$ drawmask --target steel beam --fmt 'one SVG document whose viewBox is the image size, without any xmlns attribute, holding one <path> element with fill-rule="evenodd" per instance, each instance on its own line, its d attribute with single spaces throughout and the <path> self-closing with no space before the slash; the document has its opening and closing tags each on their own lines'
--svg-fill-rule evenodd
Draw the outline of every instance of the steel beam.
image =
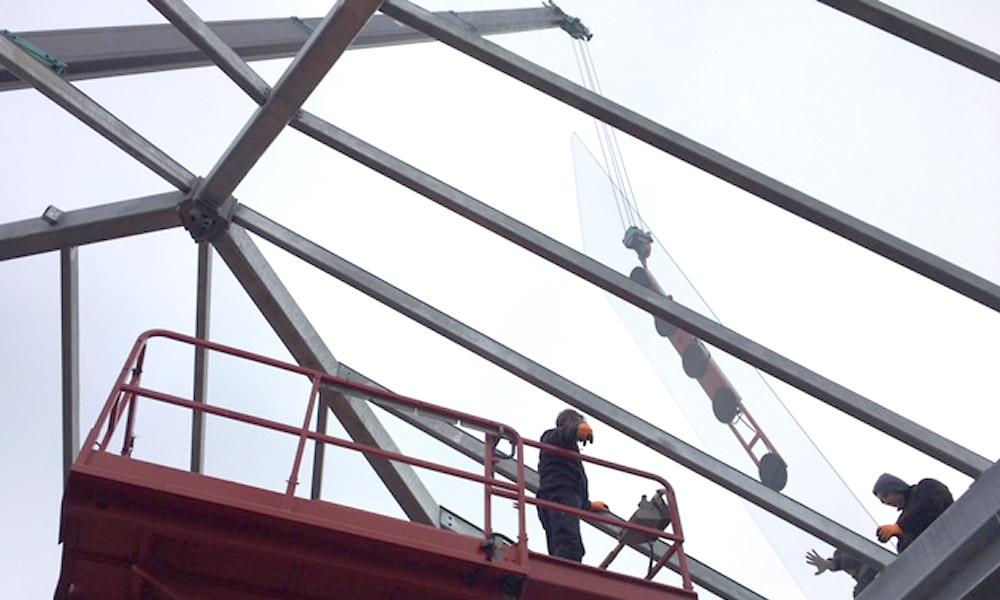
<svg viewBox="0 0 1000 600">
<path fill-rule="evenodd" d="M 993 309 L 1000 311 L 1000 286 L 778 181 L 603 97 L 422 9 L 405 0 L 386 0 L 382 11 L 403 23 L 434 37 L 448 45 L 614 127 L 837 235 L 847 239 Z"/>
<path fill-rule="evenodd" d="M 198 199 L 215 208 L 220 208 L 286 125 L 381 4 L 383 0 L 339 0 L 316 29 L 273 89 L 207 176 L 197 193 Z"/>
<path fill-rule="evenodd" d="M 238 225 L 232 225 L 212 242 L 215 249 L 228 266 L 297 362 L 303 366 L 336 375 L 339 364 L 247 233 Z M 415 522 L 437 526 L 438 506 L 411 466 L 368 456 L 368 461 L 409 518 Z M 331 409 L 354 440 L 395 452 L 399 450 L 368 404 L 361 400 L 338 395 L 327 399 Z"/>
<path fill-rule="evenodd" d="M 60 255 L 62 358 L 62 408 L 63 474 L 66 481 L 80 447 L 79 430 L 79 299 L 78 248 L 70 247 L 61 249 Z"/>
<path fill-rule="evenodd" d="M 0 36 L 0 63 L 19 78 L 37 89 L 53 101 L 174 186 L 183 191 L 189 190 L 195 177 L 181 165 L 86 95 L 4 36 Z"/>
<path fill-rule="evenodd" d="M 453 424 L 411 411 L 401 410 L 399 406 L 389 403 L 381 404 L 374 397 L 372 401 L 391 414 L 464 455 L 483 464 L 485 444 L 479 439 Z M 725 600 L 766 600 L 765 598 L 694 558 L 688 553 L 689 570 L 695 583 Z M 630 547 L 646 556 L 651 556 L 656 562 L 669 550 L 669 546 L 660 539 L 653 544 L 637 544 Z M 341 362 L 340 376 L 358 383 L 389 390 Z M 517 466 L 515 460 L 498 457 L 495 468 L 498 473 L 513 481 L 517 481 Z M 620 537 L 621 529 L 605 523 L 586 521 L 589 525 L 616 539 Z M 526 488 L 537 494 L 539 486 L 538 472 L 526 466 Z M 481 535 L 481 530 L 470 530 L 470 526 L 463 520 L 461 528 L 453 526 L 446 527 L 471 535 Z M 678 560 L 675 555 L 667 564 L 670 569 L 679 572 Z M 443 506 L 442 513 L 450 513 Z"/>
<path fill-rule="evenodd" d="M 843 13 L 854 17 L 884 31 L 996 81 L 1000 82 L 1000 55 L 883 3 L 875 0 L 818 0 L 822 3 Z"/>
<path fill-rule="evenodd" d="M 0 224 L 0 261 L 76 246 L 165 229 L 181 225 L 176 210 L 177 204 L 185 195 L 176 191 L 101 205 L 62 213 L 56 223 L 50 223 L 41 217 Z"/>
<path fill-rule="evenodd" d="M 859 598 L 873 600 L 993 600 L 1000 595 L 1000 465 L 995 465 L 978 480 L 946 511 L 939 517 L 885 570 L 867 587 Z"/>
<path fill-rule="evenodd" d="M 421 194 L 641 308 L 684 328 L 703 339 L 835 407 L 973 477 L 989 467 L 990 462 L 966 449 L 803 367 L 670 300 L 649 291 L 610 269 L 522 224 L 305 111 L 299 111 L 291 126 Z M 245 74 L 248 68 L 232 64 L 224 70 L 241 87 L 263 93 L 259 80 Z M 407 10 L 426 21 L 431 14 L 403 2 Z M 200 47 L 218 45 L 216 40 L 196 40 Z M 532 68 L 541 69 L 515 56 L 509 55 Z M 437 22 L 437 29 L 431 28 L 430 34 L 440 33 L 441 24 Z M 224 50 L 212 53 L 224 59 Z M 464 39 L 464 34 L 452 32 L 453 36 Z M 609 105 L 603 98 L 582 90 Z"/>
<path fill-rule="evenodd" d="M 241 204 L 234 214 L 234 222 L 318 268 L 541 389 L 594 417 L 648 447 L 830 544 L 850 550 L 876 564 L 885 565 L 891 560 L 892 554 L 836 522 L 769 488 L 752 478 L 602 398 L 414 297 L 396 288 L 312 242 L 279 225 Z"/>
<path fill-rule="evenodd" d="M 195 335 L 198 339 L 207 340 L 209 335 L 211 306 L 212 262 L 212 249 L 210 243 L 202 242 L 198 244 L 196 296 L 196 312 Z M 203 412 L 195 409 L 192 413 L 191 458 L 190 471 L 200 474 L 203 470 L 204 462 L 205 421 Z M 194 357 L 193 384 L 193 402 L 206 403 L 207 397 L 208 353 L 205 348 L 196 347 Z"/>
<path fill-rule="evenodd" d="M 213 61 L 188 41 L 178 28 L 167 24 L 17 32 L 18 35 L 68 64 L 70 69 L 62 76 L 68 80 L 79 80 L 207 66 Z M 208 22 L 210 30 L 245 61 L 293 57 L 309 36 L 307 29 L 316 27 L 322 19 L 275 18 Z M 558 27 L 565 21 L 565 15 L 550 7 L 523 9 L 436 13 L 445 18 L 451 18 L 482 35 L 512 33 Z M 378 47 L 434 41 L 433 39 L 384 15 L 375 15 L 350 45 L 350 49 Z M 8 71 L 0 68 L 0 91 L 29 87 Z"/>
<path fill-rule="evenodd" d="M 976 477 L 992 465 L 990 461 L 937 434 L 733 331 L 710 319 L 632 281 L 627 277 L 491 207 L 334 126 L 304 112 L 292 125 L 300 131 L 441 205 L 636 306 L 679 327 L 789 384 L 972 477 Z"/>
</svg>

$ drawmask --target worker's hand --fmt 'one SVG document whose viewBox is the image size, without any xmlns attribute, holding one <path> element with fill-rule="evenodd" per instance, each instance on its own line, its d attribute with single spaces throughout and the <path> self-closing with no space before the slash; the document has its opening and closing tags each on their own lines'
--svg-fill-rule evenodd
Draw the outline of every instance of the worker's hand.
<svg viewBox="0 0 1000 600">
<path fill-rule="evenodd" d="M 814 575 L 818 575 L 830 569 L 832 561 L 827 560 L 821 556 L 813 549 L 807 553 L 805 557 L 807 564 L 816 567 L 817 571 Z"/>
<path fill-rule="evenodd" d="M 601 501 L 592 501 L 591 504 L 590 510 L 596 512 L 609 512 L 609 508 L 607 504 Z"/>
<path fill-rule="evenodd" d="M 593 431 L 590 425 L 585 422 L 581 422 L 578 426 L 577 431 L 577 439 L 585 445 L 589 442 L 589 443 L 593 443 Z"/>
<path fill-rule="evenodd" d="M 892 524 L 880 526 L 877 530 L 877 536 L 880 542 L 888 542 L 892 537 L 901 535 L 903 532 L 901 528 L 898 524 L 894 523 Z"/>
</svg>

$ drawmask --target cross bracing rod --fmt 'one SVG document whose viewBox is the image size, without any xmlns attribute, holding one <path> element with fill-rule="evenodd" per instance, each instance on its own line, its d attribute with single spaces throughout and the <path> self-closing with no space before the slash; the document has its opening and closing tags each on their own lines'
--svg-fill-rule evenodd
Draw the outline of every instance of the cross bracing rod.
<svg viewBox="0 0 1000 600">
<path fill-rule="evenodd" d="M 836 522 L 769 488 L 752 478 L 630 413 L 607 400 L 523 356 L 459 321 L 395 287 L 246 207 L 239 205 L 233 215 L 234 222 L 318 268 L 541 389 L 592 416 L 648 447 L 830 544 L 847 549 L 875 564 L 884 565 L 891 560 L 892 554 Z"/>
<path fill-rule="evenodd" d="M 976 477 L 991 465 L 990 461 L 947 439 L 816 373 L 692 310 L 634 282 L 627 277 L 491 207 L 334 126 L 304 112 L 294 123 L 293 127 L 456 213 L 634 305 L 677 326 L 720 349 L 784 381 L 789 384 L 972 477 Z"/>
<path fill-rule="evenodd" d="M 683 313 L 688 326 L 697 320 L 701 328 L 682 327 L 694 334 L 849 414 L 974 477 L 990 465 L 989 461 L 851 391 L 824 378 L 684 307 L 649 291 L 610 269 L 522 224 L 343 131 L 305 111 L 299 111 L 291 122 L 293 127 L 446 207 L 638 306 L 659 316 L 655 311 L 664 310 Z M 222 69 L 242 88 L 265 93 L 260 77 L 246 76 L 249 67 L 231 64 Z M 206 30 L 195 23 L 183 28 L 195 34 L 194 42 L 200 47 L 216 48 L 208 53 L 222 60 L 232 60 L 232 55 L 217 47 L 222 42 L 211 35 L 198 37 Z M 179 9 L 164 12 L 172 19 L 200 20 L 191 10 L 184 11 L 180 0 L 170 0 Z M 700 334 L 707 327 L 715 332 L 711 337 Z"/>
<path fill-rule="evenodd" d="M 189 190 L 195 177 L 185 168 L 86 95 L 4 36 L 0 36 L 0 63 L 19 78 L 37 89 L 56 103 L 174 186 L 183 191 Z"/>
<path fill-rule="evenodd" d="M 376 398 L 371 400 L 398 418 L 468 457 L 481 463 L 484 459 L 485 443 L 454 424 L 437 419 L 427 415 L 401 409 L 396 405 L 390 403 L 380 404 Z M 766 600 L 765 598 L 687 554 L 688 565 L 692 579 L 700 586 L 725 600 Z M 641 543 L 629 546 L 638 552 L 658 560 L 669 550 L 669 546 L 660 539 L 653 544 Z M 387 389 L 341 362 L 339 375 L 347 379 L 373 387 Z M 513 459 L 498 457 L 495 466 L 496 471 L 513 481 L 517 479 L 517 466 Z M 605 523 L 587 521 L 589 525 L 616 539 L 620 537 L 621 529 Z M 526 466 L 526 488 L 537 493 L 539 485 L 538 472 Z M 676 555 L 666 564 L 677 573 L 679 568 Z"/>
<path fill-rule="evenodd" d="M 383 0 L 339 0 L 313 33 L 272 90 L 207 176 L 197 192 L 197 198 L 210 206 L 220 208 L 282 130 L 333 65 L 347 49 L 351 42 L 381 4 Z"/>
<path fill-rule="evenodd" d="M 21 36 L 70 65 L 63 79 L 80 80 L 197 67 L 211 65 L 213 61 L 191 44 L 177 28 L 167 24 L 19 32 Z M 208 22 L 207 26 L 229 47 L 245 61 L 292 57 L 297 53 L 309 35 L 307 28 L 317 26 L 322 19 L 309 17 L 298 22 L 287 18 Z M 482 35 L 510 33 L 559 27 L 566 17 L 552 7 L 520 9 L 437 13 L 444 18 L 454 19 Z M 384 15 L 375 15 L 352 42 L 351 49 L 429 42 L 433 39 Z M 0 69 L 0 91 L 29 87 L 7 70 Z"/>
<path fill-rule="evenodd" d="M 818 0 L 823 4 L 849 15 L 922 48 L 994 80 L 1000 82 L 1000 55 L 957 36 L 949 32 L 876 0 Z"/>
<path fill-rule="evenodd" d="M 40 217 L 0 224 L 0 261 L 76 246 L 170 228 L 181 224 L 177 214 L 177 205 L 185 196 L 179 192 L 168 192 L 81 209 L 65 211 L 56 223 L 49 223 Z"/>
<path fill-rule="evenodd" d="M 213 240 L 213 246 L 241 284 L 297 363 L 305 367 L 336 375 L 339 364 L 248 234 L 240 226 L 232 225 Z M 367 460 L 411 521 L 437 526 L 439 507 L 411 466 L 367 455 Z M 324 399 L 351 437 L 358 442 L 395 452 L 399 450 L 370 407 L 364 401 L 333 392 Z"/>
<path fill-rule="evenodd" d="M 883 256 L 995 310 L 1000 311 L 1000 286 L 776 180 L 599 95 L 424 10 L 405 0 L 386 0 L 382 8 L 384 13 L 484 63 L 655 147 L 821 227 Z"/>
</svg>

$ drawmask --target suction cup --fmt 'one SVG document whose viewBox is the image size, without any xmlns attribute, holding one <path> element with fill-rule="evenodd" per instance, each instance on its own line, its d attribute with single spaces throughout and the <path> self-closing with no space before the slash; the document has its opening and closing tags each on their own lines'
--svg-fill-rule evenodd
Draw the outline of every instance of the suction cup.
<svg viewBox="0 0 1000 600">
<path fill-rule="evenodd" d="M 776 491 L 781 491 L 785 486 L 787 482 L 787 466 L 784 460 L 776 454 L 772 453 L 767 453 L 760 459 L 759 468 L 760 481 L 769 488 Z"/>
</svg>

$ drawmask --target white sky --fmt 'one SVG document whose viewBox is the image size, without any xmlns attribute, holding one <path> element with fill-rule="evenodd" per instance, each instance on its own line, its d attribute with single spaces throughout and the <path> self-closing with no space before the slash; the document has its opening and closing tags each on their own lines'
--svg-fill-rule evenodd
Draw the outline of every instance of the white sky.
<svg viewBox="0 0 1000 600">
<path fill-rule="evenodd" d="M 596 32 L 591 47 L 606 95 L 694 139 L 978 273 L 1000 282 L 999 203 L 1000 85 L 814 2 L 565 2 L 559 3 Z M 627 137 L 620 137 L 643 215 L 724 324 L 991 459 L 1000 453 L 993 425 L 1000 415 L 994 382 L 1000 319 L 992 312 Z M 246 204 L 612 401 L 665 397 L 665 389 L 601 292 L 293 131 L 286 131 L 235 193 Z M 350 52 L 306 104 L 309 110 L 565 243 L 581 248 L 570 140 L 575 131 L 594 147 L 590 119 L 443 46 L 426 45 Z M 8 408 L 7 434 L 0 438 L 3 530 L 0 571 L 11 598 L 50 595 L 58 572 L 57 526 L 61 485 L 60 452 L 58 255 L 50 254 L 1 263 L 0 397 Z M 261 241 L 261 247 L 338 359 L 400 392 L 509 423 L 529 437 L 549 426 L 560 403 Z M 193 332 L 195 247 L 181 229 L 81 248 L 82 433 L 87 432 L 136 334 L 155 326 Z M 71 209 L 165 191 L 168 185 L 35 91 L 0 93 L 0 222 L 37 217 L 48 204 Z M 197 174 L 206 173 L 252 112 L 253 105 L 216 69 L 200 69 L 79 83 L 79 87 Z M 676 485 L 691 554 L 770 598 L 806 597 L 775 560 L 739 501 L 597 423 L 594 453 L 663 474 Z M 895 517 L 869 494 L 872 481 L 885 470 L 910 480 L 933 475 L 961 494 L 970 480 L 768 377 L 785 404 L 879 523 Z M 14 31 L 163 22 L 148 4 L 129 2 L 31 4 L 0 0 L 0 26 Z M 220 260 L 216 260 L 212 339 L 271 355 L 288 356 Z M 1000 49 L 1000 7 L 987 1 L 942 3 L 915 0 L 894 5 L 996 51 Z M 358 460 L 343 457 L 328 464 L 328 498 L 393 513 L 392 501 Z M 248 439 L 219 425 L 209 429 L 209 468 L 261 483 L 280 479 L 287 463 L 251 462 L 234 448 Z M 496 38 L 508 48 L 575 79 L 572 49 L 564 33 L 551 31 Z M 191 2 L 206 20 L 326 14 L 325 2 Z M 212 392 L 271 411 L 282 382 L 232 372 L 218 360 Z M 140 432 L 139 451 L 184 465 L 183 419 L 150 409 L 158 424 Z M 642 491 L 595 472 L 593 494 L 626 515 Z M 677 407 L 664 399 L 639 414 L 692 443 L 700 443 Z M 477 504 L 456 487 L 429 476 L 425 479 L 441 503 L 476 519 Z M 391 420 L 386 422 L 403 449 L 468 465 Z M 850 580 L 827 574 L 809 585 L 809 598 L 849 598 Z M 440 0 L 423 6 L 461 10 L 535 4 Z M 254 65 L 273 84 L 289 61 L 271 61 Z M 587 538 L 590 562 L 601 559 L 606 541 Z"/>
</svg>

